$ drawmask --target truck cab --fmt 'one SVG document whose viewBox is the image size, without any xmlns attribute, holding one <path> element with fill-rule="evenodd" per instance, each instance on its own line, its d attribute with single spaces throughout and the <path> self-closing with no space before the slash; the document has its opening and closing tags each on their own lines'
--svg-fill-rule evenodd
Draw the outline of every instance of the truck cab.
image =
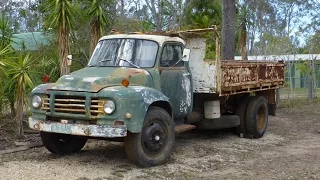
<svg viewBox="0 0 320 180">
<path fill-rule="evenodd" d="M 99 41 L 86 68 L 61 77 L 57 82 L 40 85 L 33 90 L 30 98 L 32 115 L 29 119 L 30 128 L 40 131 L 41 138 L 46 148 L 51 152 L 57 154 L 70 154 L 81 150 L 85 144 L 88 138 L 108 139 L 113 138 L 123 138 L 125 149 L 130 160 L 141 166 L 151 166 L 163 164 L 170 155 L 175 139 L 175 133 L 193 129 L 213 129 L 237 127 L 239 133 L 250 134 L 257 138 L 262 137 L 266 129 L 269 104 L 273 103 L 274 89 L 283 84 L 283 71 L 281 63 L 268 64 L 264 63 L 256 63 L 262 67 L 266 67 L 265 73 L 270 72 L 278 76 L 277 81 L 273 80 L 270 85 L 255 85 L 247 89 L 238 87 L 237 81 L 245 81 L 251 83 L 257 79 L 248 76 L 257 65 L 250 63 L 246 70 L 247 77 L 235 79 L 235 74 L 240 72 L 239 68 L 235 68 L 232 74 L 225 74 L 233 68 L 239 66 L 223 63 L 218 59 L 209 62 L 204 59 L 206 40 L 193 34 L 202 30 L 184 32 L 184 37 L 191 36 L 192 40 L 183 39 L 179 33 L 161 35 L 141 34 L 118 34 L 102 37 Z M 215 30 L 213 29 L 206 29 L 206 32 Z M 253 99 L 259 99 L 250 104 Z M 246 106 L 252 106 L 249 111 Z M 228 78 L 228 82 L 221 80 Z M 223 68 L 229 69 L 222 72 Z"/>
</svg>

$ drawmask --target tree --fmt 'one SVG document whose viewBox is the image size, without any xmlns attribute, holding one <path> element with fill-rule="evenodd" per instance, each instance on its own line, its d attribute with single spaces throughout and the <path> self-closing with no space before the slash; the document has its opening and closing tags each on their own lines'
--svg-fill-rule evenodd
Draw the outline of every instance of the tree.
<svg viewBox="0 0 320 180">
<path fill-rule="evenodd" d="M 5 67 L 4 69 L 5 64 L 4 62 L 12 52 L 11 53 L 12 48 L 11 46 L 12 42 L 12 38 L 13 34 L 12 30 L 10 29 L 11 25 L 7 17 L 4 12 L 2 12 L 0 18 L 0 84 L 4 84 L 5 81 L 6 83 L 5 79 L 4 74 L 5 76 Z M 5 90 L 3 86 L 0 86 L 0 115 L 2 116 L 3 111 L 5 107 L 4 98 L 5 100 Z"/>
<path fill-rule="evenodd" d="M 38 73 L 32 69 L 36 68 L 35 67 L 35 62 L 30 55 L 29 53 L 25 55 L 21 53 L 18 58 L 14 59 L 15 60 L 9 59 L 11 60 L 6 61 L 5 65 L 7 70 L 6 70 L 9 81 L 6 84 L 5 89 L 9 92 L 9 97 L 16 97 L 16 116 L 15 114 L 16 132 L 17 134 L 20 138 L 23 134 L 23 125 L 22 127 L 23 119 L 23 113 L 26 106 L 25 105 L 26 99 L 28 92 L 33 86 L 33 82 L 34 76 Z"/>
<path fill-rule="evenodd" d="M 90 22 L 91 30 L 90 50 L 90 54 L 92 54 L 95 47 L 99 39 L 102 35 L 103 31 L 107 27 L 111 25 L 111 21 L 109 16 L 111 16 L 110 10 L 109 12 L 107 7 L 114 3 L 113 0 L 92 0 L 91 6 L 90 7 L 88 11 L 88 17 Z"/>
<path fill-rule="evenodd" d="M 214 25 L 220 26 L 222 22 L 221 18 L 222 18 L 221 0 L 191 0 L 189 4 L 186 9 L 185 13 L 184 26 L 188 28 L 208 28 Z"/>
<path fill-rule="evenodd" d="M 192 0 L 143 0 L 145 1 L 137 0 L 132 0 L 124 3 L 128 7 L 127 12 L 127 17 L 133 19 L 137 21 L 137 23 L 142 23 L 143 29 L 141 30 L 151 30 L 155 31 L 172 30 L 176 30 L 180 28 L 183 23 L 185 19 L 185 13 L 187 8 Z M 119 7 L 123 7 L 121 1 Z M 121 9 L 118 11 L 121 12 Z M 152 28 L 149 26 L 152 25 Z"/>
<path fill-rule="evenodd" d="M 7 18 L 5 13 L 3 12 L 2 11 L 0 18 L 0 49 L 3 49 L 8 46 L 11 46 L 13 33 L 11 29 L 10 28 L 11 24 L 9 22 L 8 18 Z"/>
<path fill-rule="evenodd" d="M 247 4 L 238 5 L 240 6 L 236 9 L 238 9 L 237 18 L 237 29 L 238 39 L 237 37 L 238 43 L 238 48 L 242 57 L 242 60 L 248 60 L 248 46 L 247 48 L 248 33 L 247 29 L 250 25 L 251 23 L 249 18 L 250 14 L 250 13 L 248 10 Z"/>
<path fill-rule="evenodd" d="M 73 26 L 72 26 L 74 15 L 75 15 L 74 8 L 70 0 L 46 0 L 42 5 L 44 13 L 48 14 L 47 19 L 48 27 L 50 27 L 57 28 L 58 32 L 59 55 L 59 59 L 60 75 L 64 75 L 69 74 L 70 71 L 68 66 L 67 65 L 67 56 L 69 53 L 69 38 L 70 30 L 71 30 Z"/>
<path fill-rule="evenodd" d="M 234 59 L 235 51 L 235 0 L 222 0 L 222 60 L 232 60 Z"/>
</svg>

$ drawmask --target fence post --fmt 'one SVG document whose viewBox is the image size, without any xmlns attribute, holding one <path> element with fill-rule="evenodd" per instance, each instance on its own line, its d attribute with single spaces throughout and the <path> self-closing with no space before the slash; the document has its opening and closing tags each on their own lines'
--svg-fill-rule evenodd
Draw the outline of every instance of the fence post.
<svg viewBox="0 0 320 180">
<path fill-rule="evenodd" d="M 308 80 L 308 101 L 311 102 L 312 102 L 313 98 L 313 80 L 312 75 L 309 75 Z"/>
<path fill-rule="evenodd" d="M 315 58 L 312 58 L 312 71 L 313 85 L 313 99 L 316 98 L 317 98 L 317 94 L 316 87 L 317 89 L 317 84 L 316 79 L 317 81 L 316 75 L 315 62 Z"/>
<path fill-rule="evenodd" d="M 280 92 L 279 88 L 277 88 L 275 89 L 276 93 L 275 92 L 276 96 L 276 107 L 279 107 L 280 103 Z"/>
</svg>

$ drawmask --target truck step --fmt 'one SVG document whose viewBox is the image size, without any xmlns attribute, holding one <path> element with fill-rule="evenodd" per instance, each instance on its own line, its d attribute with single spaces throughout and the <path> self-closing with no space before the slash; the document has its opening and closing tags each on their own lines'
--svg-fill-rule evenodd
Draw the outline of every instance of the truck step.
<svg viewBox="0 0 320 180">
<path fill-rule="evenodd" d="M 195 129 L 197 127 L 194 125 L 186 124 L 182 124 L 180 125 L 176 125 L 175 128 L 175 132 L 178 133 L 179 133 Z"/>
</svg>

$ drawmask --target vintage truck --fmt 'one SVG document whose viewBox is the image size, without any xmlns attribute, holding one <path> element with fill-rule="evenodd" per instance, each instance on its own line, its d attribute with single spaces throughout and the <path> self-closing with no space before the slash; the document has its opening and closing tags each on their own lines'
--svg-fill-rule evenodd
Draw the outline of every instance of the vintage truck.
<svg viewBox="0 0 320 180">
<path fill-rule="evenodd" d="M 175 134 L 181 132 L 193 129 L 208 130 L 234 127 L 241 136 L 259 138 L 263 136 L 267 128 L 268 122 L 268 114 L 275 115 L 275 89 L 281 87 L 284 83 L 284 62 L 244 61 L 223 61 L 219 60 L 220 44 L 216 27 L 212 28 L 172 32 L 114 34 L 106 36 L 100 39 L 88 64 L 85 68 L 61 77 L 57 82 L 39 85 L 32 91 L 30 99 L 32 116 L 28 119 L 30 128 L 40 131 L 41 138 L 46 148 L 51 152 L 57 154 L 69 154 L 82 150 L 88 138 L 123 140 L 126 152 L 130 160 L 140 166 L 152 166 L 163 164 L 171 154 L 175 139 Z M 216 58 L 212 60 L 205 59 L 207 40 L 216 42 Z"/>
</svg>

